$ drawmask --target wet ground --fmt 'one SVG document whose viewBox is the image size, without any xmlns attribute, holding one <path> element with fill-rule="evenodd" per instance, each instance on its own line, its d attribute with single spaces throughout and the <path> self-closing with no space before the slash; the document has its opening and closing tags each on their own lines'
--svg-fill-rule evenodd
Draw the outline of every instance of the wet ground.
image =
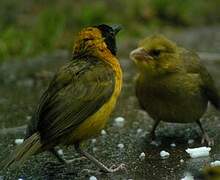
<svg viewBox="0 0 220 180">
<path fill-rule="evenodd" d="M 134 95 L 134 79 L 136 72 L 132 62 L 124 55 L 120 61 L 124 70 L 124 82 L 123 91 L 117 107 L 110 120 L 105 130 L 106 134 L 98 137 L 85 143 L 84 148 L 93 155 L 108 166 L 117 165 L 121 163 L 125 163 L 127 168 L 127 172 L 119 172 L 111 174 L 106 174 L 100 173 L 92 163 L 87 160 L 78 161 L 68 165 L 60 165 L 51 154 L 45 152 L 30 158 L 21 169 L 9 169 L 4 171 L 0 171 L 0 179 L 73 179 L 89 179 L 90 176 L 95 176 L 99 179 L 121 179 L 126 180 L 130 179 L 169 180 L 179 180 L 188 172 L 195 174 L 212 161 L 216 160 L 220 160 L 220 113 L 216 111 L 211 107 L 202 119 L 204 125 L 208 132 L 215 139 L 215 146 L 212 148 L 210 157 L 203 158 L 191 159 L 184 150 L 190 147 L 200 147 L 200 132 L 198 128 L 195 124 L 189 124 L 183 125 L 177 124 L 161 123 L 157 131 L 157 136 L 158 146 L 151 144 L 148 138 L 148 134 L 152 126 L 153 121 L 144 111 L 140 110 L 136 99 Z M 14 61 L 2 64 L 0 67 L 0 130 L 0 160 L 15 148 L 14 139 L 24 137 L 25 126 L 30 119 L 40 96 L 47 85 L 48 81 L 43 77 L 48 75 L 47 71 L 53 72 L 70 57 L 66 52 L 57 52 L 56 54 L 41 56 L 37 58 L 21 61 Z M 220 27 L 209 28 L 193 29 L 185 31 L 169 32 L 164 32 L 170 37 L 185 46 L 199 51 L 203 62 L 210 72 L 214 79 L 220 92 L 220 53 Z M 75 158 L 80 157 L 72 147 L 62 147 L 66 158 Z M 114 119 L 119 116 L 125 117 L 125 123 L 123 128 L 115 126 Z M 127 53 L 134 47 L 136 42 L 128 44 L 121 44 L 119 50 L 127 48 Z M 170 154 L 169 158 L 165 159 L 160 158 L 160 150 L 167 150 Z M 144 151 L 146 155 L 144 160 L 139 159 L 139 155 Z M 188 139 L 195 139 L 194 143 L 189 146 Z M 125 148 L 119 148 L 117 144 L 123 144 Z M 170 143 L 175 143 L 177 147 L 171 147 Z"/>
</svg>

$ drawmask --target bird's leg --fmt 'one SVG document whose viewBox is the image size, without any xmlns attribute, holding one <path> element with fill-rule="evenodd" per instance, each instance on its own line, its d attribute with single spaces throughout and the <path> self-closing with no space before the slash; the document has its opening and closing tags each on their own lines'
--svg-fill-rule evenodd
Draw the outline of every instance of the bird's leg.
<svg viewBox="0 0 220 180">
<path fill-rule="evenodd" d="M 97 165 L 103 172 L 110 173 L 115 172 L 119 170 L 126 170 L 125 166 L 126 165 L 122 164 L 115 168 L 109 168 L 105 166 L 105 165 L 100 162 L 95 158 L 87 152 L 81 149 L 80 144 L 75 144 L 75 148 L 78 153 L 84 156 Z"/>
<path fill-rule="evenodd" d="M 150 137 L 151 141 L 154 141 L 156 138 L 155 131 L 160 121 L 159 120 L 155 120 L 157 121 L 154 121 L 153 127 L 150 133 Z"/>
<path fill-rule="evenodd" d="M 51 150 L 50 148 L 50 152 L 58 159 L 60 163 L 67 164 L 72 163 L 76 161 L 84 160 L 86 158 L 84 157 L 77 158 L 73 159 L 67 160 L 62 156 L 64 155 L 59 154 L 57 150 L 54 148 L 52 148 Z"/>
<path fill-rule="evenodd" d="M 201 142 L 202 144 L 207 143 L 208 146 L 213 146 L 214 144 L 214 140 L 210 138 L 209 137 L 207 133 L 205 131 L 200 121 L 201 120 L 197 120 L 196 122 L 199 126 L 202 132 L 202 141 Z"/>
</svg>

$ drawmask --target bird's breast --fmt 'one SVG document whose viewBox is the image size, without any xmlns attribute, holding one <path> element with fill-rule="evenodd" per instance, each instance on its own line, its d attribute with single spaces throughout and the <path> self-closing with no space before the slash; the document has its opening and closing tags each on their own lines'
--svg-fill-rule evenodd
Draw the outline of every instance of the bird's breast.
<svg viewBox="0 0 220 180">
<path fill-rule="evenodd" d="M 121 91 L 122 81 L 122 73 L 120 67 L 117 68 L 120 68 L 116 71 L 115 72 L 115 83 L 114 90 L 111 97 L 109 99 L 98 111 L 91 116 L 86 119 L 79 127 L 72 132 L 67 143 L 68 144 L 72 144 L 76 142 L 80 142 L 87 139 L 99 134 L 102 129 L 104 128 L 106 123 L 109 118 L 110 115 L 114 109 L 117 101 L 117 99 Z"/>
<path fill-rule="evenodd" d="M 137 80 L 136 93 L 138 98 L 141 105 L 149 114 L 152 118 L 161 120 L 169 122 L 174 122 L 185 123 L 195 121 L 201 117 L 206 109 L 207 101 L 202 94 L 201 90 L 196 77 L 190 77 L 185 76 L 177 77 L 172 77 L 158 81 L 150 81 L 146 82 L 146 81 Z"/>
</svg>

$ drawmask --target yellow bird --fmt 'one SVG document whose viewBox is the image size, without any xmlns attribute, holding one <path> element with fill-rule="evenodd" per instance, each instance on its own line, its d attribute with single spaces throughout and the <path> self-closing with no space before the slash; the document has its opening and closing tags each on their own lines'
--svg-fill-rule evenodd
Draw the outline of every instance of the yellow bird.
<svg viewBox="0 0 220 180">
<path fill-rule="evenodd" d="M 155 131 L 160 121 L 179 123 L 191 123 L 196 122 L 199 126 L 203 134 L 202 143 L 207 142 L 208 146 L 214 143 L 212 139 L 211 140 L 203 128 L 200 119 L 206 110 L 208 102 L 209 100 L 218 110 L 220 106 L 219 96 L 211 76 L 209 74 L 205 67 L 201 64 L 198 55 L 192 51 L 178 46 L 173 42 L 161 35 L 154 35 L 147 38 L 140 43 L 139 47 L 130 53 L 130 57 L 138 67 L 139 73 L 136 83 L 136 94 L 142 108 L 146 110 L 155 121 L 151 134 L 151 138 L 155 140 Z"/>
<path fill-rule="evenodd" d="M 80 145 L 85 140 L 99 134 L 104 127 L 109 117 L 115 106 L 121 90 L 122 82 L 122 73 L 120 65 L 116 56 L 116 42 L 115 37 L 121 28 L 118 25 L 110 26 L 104 24 L 85 28 L 77 36 L 74 48 L 72 61 L 60 68 L 53 78 L 47 89 L 42 96 L 37 109 L 27 129 L 27 133 L 25 141 L 5 160 L 1 163 L 1 167 L 7 168 L 11 165 L 19 164 L 25 160 L 30 156 L 45 151 L 50 151 L 62 162 L 71 162 L 64 159 L 57 152 L 54 147 L 60 144 L 65 145 L 73 145 L 78 152 L 96 164 L 103 172 L 114 172 L 125 167 L 123 164 L 116 168 L 108 168 L 88 153 L 83 150 Z"/>
</svg>

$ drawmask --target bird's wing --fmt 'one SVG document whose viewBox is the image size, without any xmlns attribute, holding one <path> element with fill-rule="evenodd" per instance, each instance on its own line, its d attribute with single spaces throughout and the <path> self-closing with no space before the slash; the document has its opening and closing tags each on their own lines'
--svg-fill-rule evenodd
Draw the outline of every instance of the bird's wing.
<svg viewBox="0 0 220 180">
<path fill-rule="evenodd" d="M 218 109 L 220 109 L 220 98 L 218 94 L 218 92 L 216 88 L 213 80 L 211 76 L 208 72 L 206 68 L 201 64 L 199 56 L 194 52 L 189 50 L 182 50 L 181 56 L 184 62 L 185 67 L 188 73 L 195 73 L 200 75 L 202 82 L 202 90 L 204 94 L 211 103 Z"/>
<path fill-rule="evenodd" d="M 68 65 L 64 67 L 57 73 L 46 91 L 43 96 L 40 103 L 37 114 L 37 129 L 40 133 L 43 140 L 48 142 L 61 136 L 73 130 L 81 124 L 86 119 L 97 111 L 102 107 L 104 103 L 108 101 L 112 94 L 114 90 L 115 79 L 113 70 L 109 66 L 105 64 L 100 60 L 94 59 L 81 60 L 75 60 Z"/>
</svg>

